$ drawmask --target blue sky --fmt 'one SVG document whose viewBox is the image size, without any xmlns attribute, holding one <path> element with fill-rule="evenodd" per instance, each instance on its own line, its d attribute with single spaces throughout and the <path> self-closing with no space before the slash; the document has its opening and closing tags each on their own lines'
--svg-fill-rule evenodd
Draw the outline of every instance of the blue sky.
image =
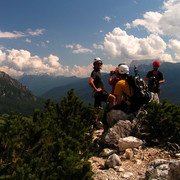
<svg viewBox="0 0 180 180">
<path fill-rule="evenodd" d="M 180 62 L 180 0 L 0 0 L 0 70 L 5 72 L 14 77 L 22 76 L 24 74 L 48 74 L 56 76 L 61 75 L 70 76 L 74 75 L 80 77 L 88 77 L 92 69 L 92 62 L 94 57 L 100 57 L 104 63 L 102 71 L 107 72 L 115 68 L 118 64 L 123 62 L 129 64 L 132 60 L 153 59 L 160 59 L 161 61 Z"/>
</svg>

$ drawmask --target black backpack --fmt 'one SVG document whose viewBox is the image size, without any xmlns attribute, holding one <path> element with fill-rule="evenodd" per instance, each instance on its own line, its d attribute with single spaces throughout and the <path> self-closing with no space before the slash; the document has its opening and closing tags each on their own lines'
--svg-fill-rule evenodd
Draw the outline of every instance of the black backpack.
<svg viewBox="0 0 180 180">
<path fill-rule="evenodd" d="M 140 76 L 136 67 L 134 67 L 134 69 L 135 75 L 133 75 L 129 76 L 127 80 L 130 87 L 131 92 L 132 96 L 129 96 L 125 94 L 125 96 L 128 96 L 128 99 L 131 103 L 130 107 L 130 111 L 133 112 L 138 110 L 143 106 L 147 104 L 151 99 L 152 97 L 151 93 L 148 89 L 148 87 L 145 82 Z"/>
</svg>

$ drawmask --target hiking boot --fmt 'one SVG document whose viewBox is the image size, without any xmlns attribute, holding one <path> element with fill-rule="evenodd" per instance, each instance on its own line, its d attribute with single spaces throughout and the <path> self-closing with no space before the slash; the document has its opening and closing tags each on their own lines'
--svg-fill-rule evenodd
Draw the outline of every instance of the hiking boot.
<svg viewBox="0 0 180 180">
<path fill-rule="evenodd" d="M 100 121 L 96 121 L 95 124 L 94 128 L 97 130 L 103 129 L 103 123 Z"/>
</svg>

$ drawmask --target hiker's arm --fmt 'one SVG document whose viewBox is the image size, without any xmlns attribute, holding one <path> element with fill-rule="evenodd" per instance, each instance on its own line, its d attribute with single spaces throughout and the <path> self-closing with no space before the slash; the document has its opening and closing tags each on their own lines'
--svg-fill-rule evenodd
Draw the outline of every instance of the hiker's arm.
<svg viewBox="0 0 180 180">
<path fill-rule="evenodd" d="M 160 84 L 165 82 L 164 78 L 163 80 L 159 81 L 159 85 Z"/>
<path fill-rule="evenodd" d="M 93 89 L 95 91 L 102 91 L 102 89 L 100 88 L 96 88 L 95 83 L 94 85 L 94 80 L 91 76 L 89 80 L 89 84 Z"/>
<path fill-rule="evenodd" d="M 108 80 L 109 85 L 112 85 L 113 83 L 113 78 L 111 74 L 110 75 L 110 76 Z"/>
</svg>

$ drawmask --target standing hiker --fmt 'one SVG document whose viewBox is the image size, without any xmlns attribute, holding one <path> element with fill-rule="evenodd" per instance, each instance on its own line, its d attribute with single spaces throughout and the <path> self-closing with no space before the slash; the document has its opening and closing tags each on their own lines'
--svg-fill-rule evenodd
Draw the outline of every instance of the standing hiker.
<svg viewBox="0 0 180 180">
<path fill-rule="evenodd" d="M 89 80 L 89 84 L 92 88 L 93 89 L 94 105 L 96 112 L 95 128 L 99 128 L 98 129 L 105 126 L 102 118 L 102 122 L 100 121 L 98 117 L 99 115 L 99 110 L 102 109 L 102 102 L 108 103 L 107 105 L 107 109 L 111 108 L 115 103 L 115 96 L 111 94 L 104 90 L 104 86 L 103 81 L 102 79 L 100 69 L 101 71 L 103 63 L 102 60 L 98 57 L 94 59 L 93 64 L 94 67 L 92 68 L 94 69 L 91 73 L 90 79 Z"/>
<path fill-rule="evenodd" d="M 158 70 L 160 66 L 160 62 L 158 61 L 154 61 L 152 65 L 153 65 L 153 70 L 149 71 L 146 76 L 145 79 L 146 80 L 148 81 L 148 88 L 151 93 L 152 91 L 153 100 L 159 103 L 160 93 L 160 87 L 161 89 L 160 84 L 161 84 L 165 82 L 165 80 L 163 76 L 163 73 L 162 72 Z"/>
<path fill-rule="evenodd" d="M 114 96 L 111 94 L 110 94 L 104 90 L 104 86 L 103 81 L 102 79 L 100 70 L 102 69 L 103 64 L 102 60 L 98 57 L 94 59 L 93 64 L 94 67 L 92 68 L 94 69 L 91 74 L 89 81 L 89 85 L 91 86 L 93 90 L 94 102 L 94 107 L 97 108 L 102 108 L 102 102 L 108 102 L 108 108 L 111 108 L 115 103 L 115 96 Z"/>
</svg>

